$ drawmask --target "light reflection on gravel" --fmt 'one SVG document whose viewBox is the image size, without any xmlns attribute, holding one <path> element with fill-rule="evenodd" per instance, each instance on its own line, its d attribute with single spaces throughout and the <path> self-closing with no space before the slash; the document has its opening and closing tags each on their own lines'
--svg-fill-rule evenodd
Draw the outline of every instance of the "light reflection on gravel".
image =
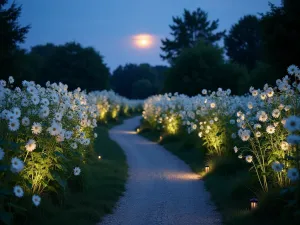
<svg viewBox="0 0 300 225">
<path fill-rule="evenodd" d="M 192 172 L 186 164 L 154 142 L 149 141 L 136 134 L 134 130 L 139 125 L 140 117 L 136 117 L 125 121 L 122 125 L 113 128 L 110 132 L 110 137 L 118 143 L 126 153 L 129 166 L 129 178 L 126 187 L 127 191 L 117 204 L 114 214 L 106 216 L 100 225 L 199 225 L 218 225 L 222 224 L 220 215 L 215 210 L 209 199 L 209 194 L 205 191 L 203 183 L 198 175 Z"/>
</svg>

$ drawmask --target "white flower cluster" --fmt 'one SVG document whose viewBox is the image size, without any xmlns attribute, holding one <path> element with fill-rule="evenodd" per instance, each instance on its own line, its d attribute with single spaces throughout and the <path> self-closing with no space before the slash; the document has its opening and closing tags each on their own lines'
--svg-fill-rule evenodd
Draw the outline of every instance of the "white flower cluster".
<svg viewBox="0 0 300 225">
<path fill-rule="evenodd" d="M 83 92 L 79 88 L 73 91 L 68 91 L 67 85 L 46 82 L 46 88 L 32 82 L 22 81 L 22 87 L 11 88 L 14 80 L 11 76 L 7 85 L 5 80 L 0 80 L 0 139 L 8 142 L 17 144 L 19 147 L 13 152 L 9 145 L 0 144 L 0 164 L 9 165 L 12 173 L 19 173 L 19 178 L 13 182 L 20 183 L 26 183 L 30 184 L 32 188 L 31 192 L 36 193 L 32 198 L 33 204 L 38 206 L 42 200 L 39 196 L 48 186 L 52 182 L 57 178 L 52 174 L 59 173 L 60 175 L 59 180 L 64 178 L 68 172 L 72 170 L 72 161 L 77 164 L 84 158 L 88 147 L 96 137 L 92 131 L 97 125 L 97 120 L 99 113 L 95 99 Z M 22 197 L 27 188 L 16 185 L 13 189 L 16 197 Z M 80 175 L 80 167 L 74 168 L 74 175 Z"/>
<path fill-rule="evenodd" d="M 115 119 L 119 116 L 120 112 L 124 115 L 129 115 L 131 111 L 132 112 L 141 111 L 142 109 L 143 100 L 130 100 L 126 98 L 119 95 L 112 91 L 108 91 L 104 90 L 105 91 L 96 91 L 89 93 L 89 97 L 93 99 L 97 103 L 97 107 L 99 111 L 99 120 L 101 121 L 105 121 L 110 118 Z"/>
<path fill-rule="evenodd" d="M 201 95 L 190 97 L 185 95 L 175 94 L 156 95 L 149 98 L 144 102 L 143 111 L 143 118 L 154 129 L 158 129 L 169 134 L 175 133 L 180 129 L 185 128 L 188 133 L 197 132 L 211 154 L 222 155 L 226 149 L 234 148 L 234 152 L 237 153 L 239 158 L 243 158 L 249 163 L 257 163 L 261 164 L 257 170 L 260 176 L 266 176 L 266 171 L 270 170 L 274 172 L 281 171 L 287 176 L 280 175 L 275 183 L 282 185 L 286 184 L 285 176 L 294 181 L 296 176 L 295 168 L 287 169 L 292 166 L 278 162 L 284 159 L 288 150 L 290 155 L 294 155 L 295 151 L 292 145 L 299 144 L 300 138 L 299 134 L 300 84 L 300 69 L 293 65 L 288 68 L 289 74 L 282 79 L 276 81 L 276 87 L 265 84 L 262 90 L 251 87 L 250 93 L 243 96 L 232 96 L 230 90 L 224 90 L 219 88 L 215 93 L 204 89 Z M 263 188 L 267 190 L 267 184 L 262 184 Z M 268 178 L 261 178 L 267 183 Z M 289 134 L 289 132 L 299 132 L 296 134 Z M 246 145 L 243 147 L 235 147 L 240 145 Z M 294 173 L 294 178 L 290 175 Z M 246 149 L 242 151 L 239 149 Z"/>
</svg>

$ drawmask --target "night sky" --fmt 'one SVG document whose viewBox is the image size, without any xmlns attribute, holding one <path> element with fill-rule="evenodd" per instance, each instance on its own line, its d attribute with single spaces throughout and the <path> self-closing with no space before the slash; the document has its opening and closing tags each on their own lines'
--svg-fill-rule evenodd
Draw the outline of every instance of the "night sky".
<svg viewBox="0 0 300 225">
<path fill-rule="evenodd" d="M 224 29 L 229 30 L 232 24 L 236 23 L 242 15 L 265 12 L 269 9 L 268 4 L 268 0 L 149 0 L 148 1 L 142 0 L 16 0 L 16 2 L 23 5 L 23 9 L 21 19 L 21 23 L 25 25 L 31 24 L 32 27 L 27 35 L 26 43 L 22 46 L 28 49 L 32 46 L 39 44 L 44 44 L 48 42 L 56 44 L 63 44 L 70 41 L 75 41 L 80 43 L 84 46 L 92 46 L 104 56 L 104 60 L 111 70 L 115 69 L 118 65 L 128 63 L 141 63 L 146 62 L 152 65 L 161 65 L 166 63 L 161 60 L 159 56 L 160 52 L 160 39 L 168 36 L 170 31 L 169 26 L 172 22 L 172 16 L 178 16 L 182 15 L 184 9 L 193 10 L 200 7 L 207 12 L 210 20 L 215 19 L 219 19 L 219 29 Z M 130 36 L 145 33 L 155 36 L 157 41 L 152 48 L 144 49 L 140 49 L 134 48 L 130 41 Z M 279 6 L 281 0 L 269 0 Z"/>
</svg>

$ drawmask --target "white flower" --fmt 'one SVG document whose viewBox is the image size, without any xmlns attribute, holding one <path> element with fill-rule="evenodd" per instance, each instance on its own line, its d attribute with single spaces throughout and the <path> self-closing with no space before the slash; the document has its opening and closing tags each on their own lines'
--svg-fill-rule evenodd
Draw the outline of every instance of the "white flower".
<svg viewBox="0 0 300 225">
<path fill-rule="evenodd" d="M 272 113 L 272 116 L 275 118 L 279 118 L 280 114 L 280 110 L 278 109 L 274 109 Z"/>
<path fill-rule="evenodd" d="M 30 152 L 31 152 L 36 149 L 36 142 L 34 140 L 30 139 L 25 146 L 26 150 Z"/>
<path fill-rule="evenodd" d="M 17 117 L 15 118 L 19 118 L 21 116 L 21 112 L 20 108 L 16 107 L 15 106 L 12 110 L 13 114 Z"/>
<path fill-rule="evenodd" d="M 290 168 L 287 173 L 287 177 L 292 181 L 295 181 L 299 179 L 299 172 L 297 168 Z"/>
<path fill-rule="evenodd" d="M 14 172 L 19 172 L 24 168 L 24 164 L 23 161 L 22 161 L 19 159 L 15 157 L 13 159 L 12 157 L 11 164 L 11 170 Z"/>
<path fill-rule="evenodd" d="M 23 189 L 18 185 L 16 185 L 13 189 L 15 196 L 19 198 L 23 197 L 24 193 Z"/>
<path fill-rule="evenodd" d="M 284 110 L 287 111 L 288 111 L 292 108 L 290 107 L 292 106 L 289 105 L 285 106 Z"/>
<path fill-rule="evenodd" d="M 284 151 L 289 149 L 289 145 L 288 142 L 284 141 L 282 141 L 280 145 L 282 150 L 284 150 Z"/>
<path fill-rule="evenodd" d="M 50 135 L 55 136 L 59 134 L 61 130 L 60 126 L 58 125 L 60 124 L 58 124 L 54 122 L 53 122 L 51 126 L 52 127 L 50 127 L 47 129 L 50 134 Z"/>
<path fill-rule="evenodd" d="M 31 129 L 33 134 L 40 134 L 42 131 L 42 125 L 39 123 L 34 122 Z"/>
<path fill-rule="evenodd" d="M 249 140 L 251 132 L 249 131 L 251 130 L 245 130 L 241 131 L 241 132 L 240 136 L 243 141 L 245 141 Z"/>
<path fill-rule="evenodd" d="M 45 105 L 43 106 L 48 106 L 49 104 L 49 100 L 45 98 L 42 98 L 41 100 L 41 104 Z"/>
<path fill-rule="evenodd" d="M 62 114 L 60 112 L 56 112 L 55 114 L 55 118 L 57 121 L 61 121 L 62 117 Z"/>
<path fill-rule="evenodd" d="M 215 108 L 216 106 L 216 104 L 214 102 L 210 104 L 210 106 L 211 108 Z"/>
<path fill-rule="evenodd" d="M 263 100 L 265 100 L 267 96 L 264 92 L 260 94 L 260 98 Z"/>
<path fill-rule="evenodd" d="M 75 142 L 71 144 L 71 146 L 73 149 L 77 149 L 77 144 Z"/>
<path fill-rule="evenodd" d="M 260 111 L 256 113 L 258 114 L 256 116 L 258 120 L 262 122 L 266 122 L 268 118 L 268 116 L 264 111 Z"/>
<path fill-rule="evenodd" d="M 48 117 L 49 113 L 50 112 L 48 107 L 46 106 L 44 106 L 40 109 L 39 114 L 40 118 L 44 118 Z"/>
<path fill-rule="evenodd" d="M 272 134 L 275 133 L 275 127 L 272 125 L 268 125 L 270 126 L 267 126 L 266 130 L 268 134 Z"/>
<path fill-rule="evenodd" d="M 15 119 L 11 120 L 10 119 L 8 126 L 9 130 L 12 131 L 17 131 L 18 130 L 20 125 L 19 120 Z"/>
<path fill-rule="evenodd" d="M 254 127 L 254 129 L 260 129 L 261 127 L 261 125 L 259 124 L 255 124 Z"/>
<path fill-rule="evenodd" d="M 39 97 L 37 95 L 33 95 L 31 98 L 32 102 L 34 105 L 38 105 L 40 101 Z"/>
<path fill-rule="evenodd" d="M 71 138 L 73 134 L 73 132 L 71 131 L 66 131 L 64 135 L 64 136 L 67 140 L 71 139 Z"/>
<path fill-rule="evenodd" d="M 284 165 L 276 161 L 277 162 L 273 162 L 272 167 L 272 169 L 276 172 L 281 172 L 283 170 L 284 166 Z"/>
<path fill-rule="evenodd" d="M 253 108 L 253 106 L 252 102 L 248 102 L 248 108 L 251 109 Z"/>
<path fill-rule="evenodd" d="M 76 176 L 80 175 L 81 171 L 82 170 L 78 167 L 75 167 L 74 170 L 74 175 Z"/>
<path fill-rule="evenodd" d="M 13 84 L 14 82 L 14 78 L 11 76 L 10 75 L 8 79 L 10 84 Z"/>
<path fill-rule="evenodd" d="M 244 157 L 240 154 L 239 156 L 238 154 L 238 158 L 241 159 Z"/>
<path fill-rule="evenodd" d="M 2 160 L 4 158 L 5 154 L 4 150 L 1 148 L 0 149 L 0 160 Z"/>
<path fill-rule="evenodd" d="M 252 92 L 252 96 L 254 96 L 254 97 L 258 95 L 258 91 L 257 90 L 253 90 Z"/>
<path fill-rule="evenodd" d="M 32 201 L 35 206 L 39 206 L 41 201 L 41 198 L 37 195 L 33 195 L 32 197 Z"/>
<path fill-rule="evenodd" d="M 290 144 L 295 145 L 300 144 L 300 136 L 296 135 L 289 135 L 287 138 L 287 142 Z"/>
<path fill-rule="evenodd" d="M 198 135 L 201 139 L 202 136 L 202 132 L 199 132 Z"/>
<path fill-rule="evenodd" d="M 26 107 L 29 105 L 29 102 L 27 98 L 23 98 L 21 102 L 21 106 Z"/>
<path fill-rule="evenodd" d="M 235 146 L 234 148 L 233 148 L 235 153 L 237 153 L 239 149 Z"/>
<path fill-rule="evenodd" d="M 299 69 L 296 65 L 290 65 L 287 70 L 290 75 L 295 75 L 293 74 L 298 73 Z"/>
<path fill-rule="evenodd" d="M 284 127 L 291 132 L 296 132 L 294 131 L 300 130 L 300 118 L 296 116 L 290 116 L 288 119 L 287 117 Z"/>
<path fill-rule="evenodd" d="M 249 163 L 251 163 L 253 161 L 253 157 L 251 155 L 247 155 L 249 156 L 246 156 L 245 160 Z"/>
<path fill-rule="evenodd" d="M 261 138 L 261 132 L 257 131 L 255 134 L 255 136 L 259 138 L 260 136 Z"/>
<path fill-rule="evenodd" d="M 207 94 L 207 90 L 205 89 L 203 89 L 202 92 L 203 95 L 206 95 Z"/>
<path fill-rule="evenodd" d="M 28 117 L 23 117 L 21 121 L 23 126 L 28 126 L 30 123 L 30 121 Z"/>
</svg>

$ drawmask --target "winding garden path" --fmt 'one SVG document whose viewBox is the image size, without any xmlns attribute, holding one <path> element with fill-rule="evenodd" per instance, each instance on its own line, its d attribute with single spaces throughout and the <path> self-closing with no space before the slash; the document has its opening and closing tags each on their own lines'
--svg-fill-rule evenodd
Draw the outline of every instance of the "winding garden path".
<svg viewBox="0 0 300 225">
<path fill-rule="evenodd" d="M 114 214 L 107 215 L 99 225 L 199 225 L 221 225 L 220 215 L 214 209 L 209 199 L 209 195 L 204 187 L 203 181 L 200 180 L 197 174 L 193 173 L 185 163 L 170 153 L 161 146 L 142 137 L 136 134 L 134 130 L 139 124 L 141 117 L 135 117 L 131 119 L 125 120 L 123 124 L 115 127 L 110 130 L 110 137 L 119 144 L 126 154 L 129 167 L 129 177 L 126 186 L 126 191 L 124 195 L 117 204 Z"/>
</svg>

